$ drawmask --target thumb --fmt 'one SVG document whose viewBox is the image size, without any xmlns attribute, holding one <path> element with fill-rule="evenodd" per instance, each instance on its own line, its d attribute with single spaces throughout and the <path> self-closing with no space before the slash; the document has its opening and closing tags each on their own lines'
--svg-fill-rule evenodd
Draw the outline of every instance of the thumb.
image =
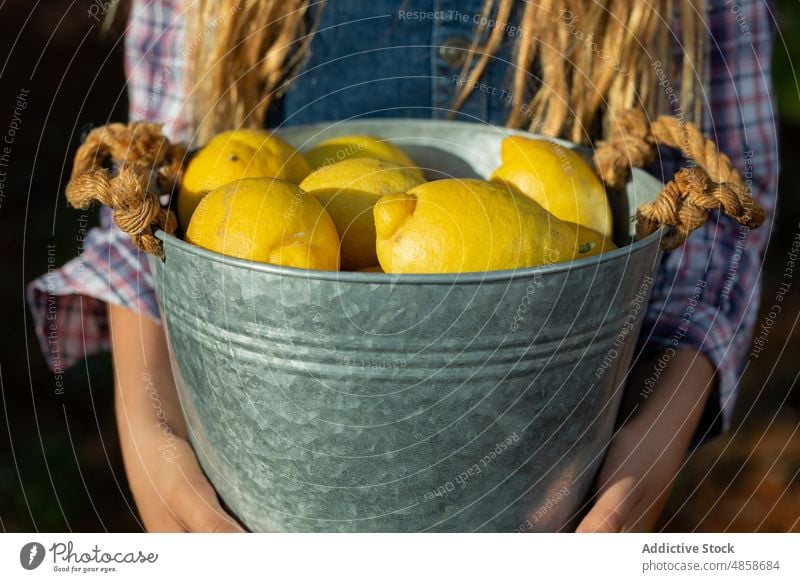
<svg viewBox="0 0 800 582">
<path fill-rule="evenodd" d="M 632 476 L 627 476 L 607 484 L 600 491 L 593 507 L 576 528 L 577 533 L 604 533 L 621 532 L 627 524 L 631 513 L 637 501 L 635 483 Z"/>
</svg>

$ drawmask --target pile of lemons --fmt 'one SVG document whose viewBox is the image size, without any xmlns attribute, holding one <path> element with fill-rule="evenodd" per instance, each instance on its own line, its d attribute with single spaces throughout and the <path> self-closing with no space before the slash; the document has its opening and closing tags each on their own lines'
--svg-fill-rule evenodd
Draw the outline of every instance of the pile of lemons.
<svg viewBox="0 0 800 582">
<path fill-rule="evenodd" d="M 366 271 L 393 273 L 457 273 L 510 269 L 568 261 L 613 249 L 611 209 L 602 183 L 578 154 L 549 140 L 507 137 L 501 145 L 502 162 L 489 180 L 451 178 L 427 181 L 422 172 L 399 147 L 367 135 L 352 135 L 326 140 L 302 154 L 275 134 L 264 130 L 244 129 L 218 134 L 192 158 L 185 172 L 177 201 L 178 216 L 188 242 L 213 251 L 244 259 L 303 269 Z"/>
</svg>

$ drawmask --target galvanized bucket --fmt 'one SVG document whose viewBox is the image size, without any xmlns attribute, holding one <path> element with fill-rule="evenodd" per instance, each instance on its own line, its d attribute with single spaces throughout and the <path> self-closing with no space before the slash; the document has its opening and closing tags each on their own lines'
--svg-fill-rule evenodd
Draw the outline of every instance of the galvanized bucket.
<svg viewBox="0 0 800 582">
<path fill-rule="evenodd" d="M 658 233 L 606 254 L 573 262 L 519 270 L 455 275 L 389 275 L 370 273 L 305 271 L 223 257 L 162 233 L 166 260 L 152 259 L 161 310 L 166 326 L 175 376 L 192 443 L 206 473 L 227 506 L 250 530 L 332 532 L 373 531 L 569 531 L 580 517 L 614 427 L 624 381 L 660 254 Z M 435 177 L 488 176 L 499 163 L 500 141 L 514 131 L 470 123 L 397 120 L 363 120 L 288 129 L 281 133 L 298 148 L 340 134 L 365 133 L 394 141 Z M 631 234 L 630 210 L 656 197 L 661 183 L 635 169 L 624 200 L 614 200 L 618 232 Z"/>
</svg>

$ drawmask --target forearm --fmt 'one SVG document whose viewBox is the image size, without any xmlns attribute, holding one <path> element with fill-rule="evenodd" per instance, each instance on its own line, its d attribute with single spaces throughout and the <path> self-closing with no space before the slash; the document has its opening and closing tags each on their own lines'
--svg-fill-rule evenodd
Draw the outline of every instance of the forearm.
<svg viewBox="0 0 800 582">
<path fill-rule="evenodd" d="M 599 473 L 595 503 L 576 531 L 587 532 L 652 531 L 667 499 L 673 482 L 684 462 L 691 438 L 700 421 L 703 409 L 715 382 L 715 371 L 708 358 L 700 352 L 682 349 L 657 353 L 635 365 L 631 372 L 621 412 L 623 423 L 615 435 Z"/>
<path fill-rule="evenodd" d="M 640 517 L 630 525 L 629 530 L 650 531 L 654 529 L 671 491 L 674 479 L 683 466 L 693 437 L 700 423 L 702 414 L 717 381 L 715 371 L 708 358 L 700 352 L 684 349 L 677 349 L 673 352 L 658 352 L 632 369 L 626 395 L 626 410 L 629 414 L 629 429 L 640 441 L 637 446 L 653 459 L 646 469 L 649 479 L 658 486 L 651 494 L 652 502 L 644 506 Z"/>
<path fill-rule="evenodd" d="M 704 409 L 717 381 L 714 368 L 707 356 L 696 350 L 681 348 L 670 350 L 660 350 L 639 361 L 631 370 L 621 411 L 621 418 L 634 422 L 651 425 L 653 430 L 668 429 L 676 430 L 676 436 L 690 439 L 698 425 Z"/>
<path fill-rule="evenodd" d="M 151 320 L 140 316 L 125 308 L 111 305 L 109 309 L 109 321 L 115 373 L 115 408 L 122 449 L 130 479 L 135 479 L 131 466 L 139 463 L 141 449 L 145 447 L 157 449 L 164 459 L 168 460 L 175 455 L 175 437 L 185 437 L 186 431 L 171 370 L 165 338 L 161 327 Z"/>
</svg>

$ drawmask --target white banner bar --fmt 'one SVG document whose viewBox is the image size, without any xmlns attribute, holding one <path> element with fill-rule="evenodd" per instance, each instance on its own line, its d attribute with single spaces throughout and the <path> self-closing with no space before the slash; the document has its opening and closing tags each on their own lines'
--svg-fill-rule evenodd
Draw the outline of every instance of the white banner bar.
<svg viewBox="0 0 800 582">
<path fill-rule="evenodd" d="M 0 581 L 87 579 L 123 581 L 161 580 L 190 581 L 189 575 L 199 580 L 244 580 L 254 578 L 270 580 L 361 581 L 452 580 L 458 582 L 474 580 L 613 580 L 617 582 L 632 580 L 767 580 L 797 582 L 800 578 L 800 534 L 628 534 L 588 535 L 546 534 L 247 534 L 235 535 L 101 534 L 0 534 Z"/>
</svg>

